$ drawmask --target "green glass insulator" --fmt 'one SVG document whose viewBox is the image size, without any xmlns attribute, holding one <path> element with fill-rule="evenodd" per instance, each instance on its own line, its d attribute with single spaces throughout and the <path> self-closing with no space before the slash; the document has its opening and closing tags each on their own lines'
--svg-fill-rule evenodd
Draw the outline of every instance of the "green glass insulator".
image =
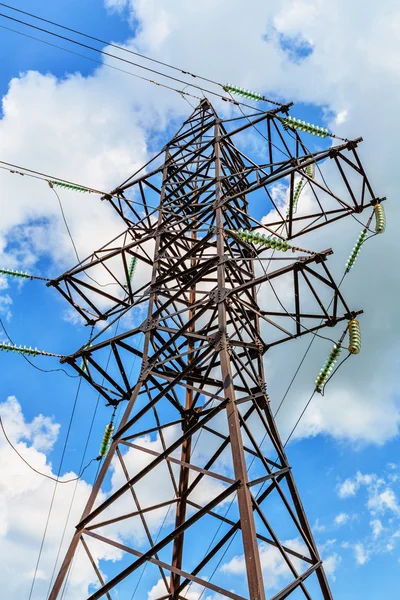
<svg viewBox="0 0 400 600">
<path fill-rule="evenodd" d="M 100 456 L 103 457 L 107 454 L 110 444 L 112 436 L 114 430 L 114 426 L 113 423 L 109 423 L 106 427 L 104 433 L 102 441 L 100 446 L 99 453 Z"/>
<path fill-rule="evenodd" d="M 374 206 L 374 210 L 376 221 L 375 229 L 376 233 L 380 234 L 384 232 L 386 228 L 386 218 L 384 208 L 382 204 L 379 203 Z"/>
<path fill-rule="evenodd" d="M 358 354 L 361 349 L 361 334 L 359 322 L 355 319 L 353 319 L 348 323 L 349 335 L 349 352 L 353 354 Z"/>
</svg>

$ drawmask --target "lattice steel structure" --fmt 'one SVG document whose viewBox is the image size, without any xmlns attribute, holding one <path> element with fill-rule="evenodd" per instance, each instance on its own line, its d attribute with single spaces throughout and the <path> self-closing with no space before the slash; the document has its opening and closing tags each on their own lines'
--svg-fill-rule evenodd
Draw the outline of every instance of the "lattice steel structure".
<svg viewBox="0 0 400 600">
<path fill-rule="evenodd" d="M 315 251 L 296 248 L 287 252 L 263 250 L 237 236 L 237 230 L 261 230 L 288 241 L 377 203 L 356 151 L 360 139 L 310 153 L 297 132 L 285 129 L 281 119 L 288 107 L 223 121 L 205 99 L 155 160 L 106 197 L 128 226 L 124 233 L 52 283 L 89 324 L 108 321 L 101 331 L 74 355 L 64 358 L 113 405 L 126 400 L 124 413 L 50 595 L 50 600 L 58 599 L 77 547 L 83 546 L 98 576 L 100 586 L 89 595 L 92 600 L 132 589 L 131 579 L 142 565 L 148 564 L 160 578 L 158 599 L 183 599 L 192 584 L 204 587 L 207 593 L 237 600 L 282 600 L 286 597 L 329 600 L 333 596 L 271 411 L 262 359 L 270 347 L 358 315 L 348 307 L 326 264 L 331 250 Z M 234 144 L 238 136 L 255 126 L 264 128 L 267 163 L 258 165 Z M 124 553 L 105 578 L 91 548 L 94 542 Z M 284 573 L 272 593 L 263 579 L 262 556 L 271 550 Z M 337 173 L 335 192 L 317 177 L 309 177 L 307 167 L 330 158 Z M 240 593 L 232 590 L 236 581 L 229 582 L 227 566 L 219 565 L 222 558 L 239 562 L 245 582 Z M 299 175 L 309 186 L 308 204 L 294 213 L 292 200 Z M 274 210 L 271 218 L 262 225 L 248 211 L 253 198 Z M 272 186 L 287 181 L 289 210 L 277 202 Z M 100 496 L 101 487 L 117 469 L 123 478 L 106 497 Z M 274 298 L 281 281 L 292 296 L 289 305 Z M 131 315 L 132 325 L 118 333 L 111 324 Z M 139 269 L 132 282 L 129 277 L 130 258 L 137 257 Z M 145 489 L 154 489 L 159 479 L 163 484 L 151 500 L 143 500 Z M 132 379 L 132 361 L 137 356 L 141 361 L 140 377 Z M 157 540 L 154 532 L 167 509 L 167 516 Z M 264 283 L 269 291 L 258 296 L 259 286 Z M 218 527 L 213 540 L 204 536 Z M 140 545 L 133 532 L 142 531 Z"/>
</svg>

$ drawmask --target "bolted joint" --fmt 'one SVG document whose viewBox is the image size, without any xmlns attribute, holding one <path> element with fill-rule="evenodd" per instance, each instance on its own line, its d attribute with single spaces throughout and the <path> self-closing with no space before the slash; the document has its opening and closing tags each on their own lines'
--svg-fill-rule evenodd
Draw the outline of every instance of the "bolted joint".
<svg viewBox="0 0 400 600">
<path fill-rule="evenodd" d="M 213 208 L 216 209 L 222 208 L 229 199 L 230 198 L 219 197 L 213 204 Z"/>
<path fill-rule="evenodd" d="M 356 319 L 357 317 L 358 316 L 364 312 L 363 310 L 358 310 L 360 311 L 351 311 L 345 314 L 344 317 L 346 320 L 350 321 Z"/>
<path fill-rule="evenodd" d="M 181 426 L 182 428 L 182 432 L 185 433 L 195 425 L 196 425 L 200 417 L 201 409 L 202 408 L 197 408 L 193 409 L 187 410 L 183 418 Z"/>
<path fill-rule="evenodd" d="M 211 302 L 218 304 L 225 301 L 231 290 L 227 288 L 219 288 L 221 289 L 216 289 L 211 291 L 209 295 Z"/>
<path fill-rule="evenodd" d="M 139 330 L 144 333 L 145 333 L 154 329 L 158 327 L 159 322 L 159 318 L 152 319 L 154 318 L 148 318 L 140 325 Z"/>
</svg>

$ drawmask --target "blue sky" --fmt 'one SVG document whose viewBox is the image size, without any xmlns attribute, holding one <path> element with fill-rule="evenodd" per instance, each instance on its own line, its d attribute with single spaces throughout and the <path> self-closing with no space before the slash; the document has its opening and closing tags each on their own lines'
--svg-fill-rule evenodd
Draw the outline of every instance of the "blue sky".
<svg viewBox="0 0 400 600">
<path fill-rule="evenodd" d="M 368 42 L 388 30 L 398 17 L 394 2 L 378 17 L 374 4 L 366 2 L 363 16 L 343 1 L 331 8 L 326 1 L 317 8 L 307 1 L 279 3 L 273 8 L 261 6 L 241 24 L 241 10 L 236 2 L 231 10 L 225 0 L 215 2 L 215 19 L 231 18 L 232 36 L 247 42 L 246 48 L 227 50 L 231 38 L 224 32 L 220 47 L 210 33 L 205 11 L 189 2 L 182 9 L 176 4 L 108 1 L 108 9 L 99 0 L 46 2 L 39 0 L 34 4 L 20 0 L 17 7 L 109 40 L 123 42 L 137 35 L 136 47 L 156 57 L 166 59 L 203 74 L 296 101 L 295 116 L 334 128 L 343 137 L 365 135 L 365 146 L 360 152 L 378 195 L 391 195 L 397 186 L 388 157 L 394 146 L 389 118 L 380 113 L 370 117 L 381 97 L 376 87 L 387 89 L 388 109 L 381 112 L 391 114 L 400 95 L 391 70 L 397 50 L 387 39 L 365 59 Z M 383 258 L 398 250 L 393 232 L 383 240 L 376 238 L 372 249 L 366 249 L 345 289 L 353 302 L 366 309 L 363 353 L 333 381 L 324 398 L 318 398 L 308 413 L 298 437 L 288 446 L 289 457 L 316 539 L 331 567 L 330 581 L 335 599 L 397 599 L 400 538 L 398 407 L 398 333 L 394 319 L 398 278 Z M 5 100 L 0 125 L 0 159 L 108 189 L 121 181 L 167 140 L 177 123 L 189 114 L 189 105 L 171 94 L 10 32 L 0 30 L 0 93 Z M 57 472 L 78 381 L 61 373 L 40 373 L 15 354 L 0 353 L 2 379 L 0 410 L 22 452 L 39 467 Z M 24 269 L 46 277 L 59 273 L 76 263 L 51 191 L 43 182 L 22 182 L 15 176 L 1 171 L 3 224 L 0 228 L 0 256 L 5 266 Z M 42 282 L 7 281 L 8 287 L 0 287 L 0 314 L 14 342 L 66 355 L 82 345 L 88 337 L 88 329 L 72 321 L 62 298 Z M 52 486 L 35 481 L 1 444 L 0 464 L 9 465 L 6 482 L 26 477 L 26 489 L 9 494 L 0 488 L 1 503 L 9 503 L 4 529 L 0 528 L 11 572 L 22 570 L 15 548 L 24 543 L 30 563 L 19 587 L 10 587 L 8 598 L 27 596 L 47 512 L 35 507 L 50 505 Z M 85 207 L 71 194 L 60 192 L 80 253 L 83 257 L 122 230 L 122 224 L 96 199 L 90 198 Z M 77 404 L 62 471 L 77 473 L 97 395 L 83 382 Z M 285 433 L 290 430 L 312 389 L 314 376 L 330 347 L 316 342 L 296 386 L 292 388 L 279 423 Z M 293 373 L 305 346 L 290 344 L 287 356 L 281 348 L 268 357 L 269 388 L 273 401 L 278 403 L 286 387 L 287 372 Z M 328 228 L 314 240 L 324 248 L 333 245 L 341 266 L 361 228 L 354 223 Z M 85 458 L 95 457 L 110 411 L 101 400 Z M 17 498 L 37 522 L 31 532 L 21 533 L 11 505 Z M 137 595 L 143 599 L 158 579 L 149 574 L 144 577 Z M 57 359 L 35 358 L 35 364 L 44 369 L 60 368 Z M 66 509 L 60 497 L 55 506 L 54 519 L 62 519 Z M 61 535 L 46 540 L 48 555 L 53 555 Z M 201 35 L 187 38 L 194 22 L 208 41 L 206 48 Z M 46 417 L 43 432 L 33 424 L 40 413 Z M 84 480 L 91 484 L 98 465 L 90 466 Z M 77 494 L 82 505 L 88 491 L 82 484 Z M 33 599 L 43 597 L 40 577 Z M 45 574 L 51 562 L 45 552 L 42 567 Z M 0 582 L 6 586 L 7 571 L 0 568 Z M 232 577 L 232 587 L 240 587 L 239 578 Z M 262 207 L 254 207 L 256 217 L 262 217 Z M 343 47 L 335 46 L 339 34 L 343 39 Z M 396 223 L 396 209 L 387 209 Z M 221 60 L 212 61 L 216 47 Z M 15 396 L 17 405 L 6 400 Z M 250 57 L 256 62 L 248 69 Z M 371 291 L 371 271 L 375 282 Z"/>
</svg>

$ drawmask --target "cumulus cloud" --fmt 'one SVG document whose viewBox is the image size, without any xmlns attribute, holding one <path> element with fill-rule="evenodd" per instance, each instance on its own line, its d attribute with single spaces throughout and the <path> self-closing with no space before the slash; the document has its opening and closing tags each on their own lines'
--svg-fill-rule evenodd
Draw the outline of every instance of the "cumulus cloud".
<svg viewBox="0 0 400 600">
<path fill-rule="evenodd" d="M 292 577 L 292 573 L 287 565 L 278 549 L 268 544 L 259 543 L 260 557 L 264 580 L 264 584 L 267 589 L 273 589 L 283 585 L 284 582 Z M 228 562 L 222 565 L 221 570 L 225 573 L 230 575 L 239 576 L 245 574 L 245 560 L 244 555 L 239 555 L 234 557 Z M 283 545 L 299 553 L 308 554 L 305 545 L 298 539 L 292 539 L 281 542 Z M 290 557 L 291 562 L 297 571 L 302 571 L 305 563 L 296 558 Z"/>
<path fill-rule="evenodd" d="M 384 528 L 381 521 L 379 519 L 375 519 L 370 522 L 370 524 L 372 531 L 373 538 L 376 539 L 380 536 L 383 531 Z"/>
<path fill-rule="evenodd" d="M 363 565 L 365 564 L 369 561 L 370 557 L 370 552 L 367 551 L 362 543 L 358 543 L 353 546 L 353 547 L 356 563 L 359 565 Z"/>
<path fill-rule="evenodd" d="M 339 526 L 346 524 L 349 521 L 350 517 L 347 513 L 343 513 L 343 512 L 337 515 L 334 520 L 334 523 Z"/>
<path fill-rule="evenodd" d="M 364 506 L 364 510 L 360 510 L 357 519 L 365 528 L 364 537 L 355 543 L 349 541 L 342 543 L 342 547 L 346 547 L 352 549 L 357 564 L 364 565 L 375 555 L 389 553 L 397 547 L 399 538 L 400 514 L 400 507 L 398 499 L 399 487 L 398 481 L 391 479 L 391 469 L 389 465 L 388 470 L 379 475 L 375 473 L 364 474 L 360 472 L 338 484 L 337 489 L 338 496 L 344 501 L 350 501 L 357 496 L 358 507 Z M 335 518 L 335 523 L 340 524 L 349 520 L 347 513 L 341 513 Z"/>
<path fill-rule="evenodd" d="M 324 568 L 327 575 L 331 576 L 334 581 L 335 579 L 335 573 L 339 566 L 342 560 L 341 556 L 336 552 L 335 552 L 324 559 Z"/>
<path fill-rule="evenodd" d="M 33 472 L 16 454 L 1 433 L 0 438 L 0 467 L 2 474 L 0 489 L 0 532 L 2 555 L 3 559 L 0 564 L 0 576 L 3 594 L 10 598 L 27 597 L 31 586 L 40 545 L 54 490 L 55 483 Z M 18 401 L 15 397 L 10 397 L 0 404 L 0 412 L 6 432 L 18 451 L 35 469 L 52 477 L 56 476 L 48 455 L 57 440 L 60 426 L 51 417 L 38 415 L 28 422 L 25 418 Z M 48 528 L 41 559 L 36 576 L 36 581 L 32 597 L 35 600 L 43 599 L 46 595 L 71 501 L 75 492 L 75 496 L 60 556 L 66 551 L 66 545 L 80 516 L 91 489 L 90 485 L 81 479 L 78 483 L 59 484 L 55 494 Z M 68 598 L 84 597 L 90 583 L 96 583 L 96 577 L 88 560 L 81 554 L 80 559 L 71 575 Z M 117 552 L 90 546 L 96 559 L 119 557 Z M 74 472 L 63 473 L 62 479 L 70 479 L 77 476 Z"/>
</svg>

